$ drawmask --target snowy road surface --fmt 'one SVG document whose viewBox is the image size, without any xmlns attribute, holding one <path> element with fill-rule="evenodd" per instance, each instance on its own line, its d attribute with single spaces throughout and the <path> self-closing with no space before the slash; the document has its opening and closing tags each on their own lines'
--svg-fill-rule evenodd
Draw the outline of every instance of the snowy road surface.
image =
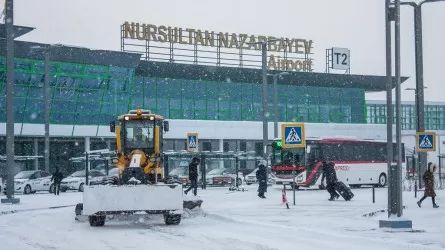
<svg viewBox="0 0 445 250">
<path fill-rule="evenodd" d="M 255 192 L 256 187 L 252 185 L 247 192 L 229 192 L 227 188 L 222 189 L 214 188 L 198 191 L 204 201 L 202 210 L 187 214 L 179 226 L 165 226 L 161 217 L 157 216 L 144 222 L 136 220 L 129 222 L 107 222 L 104 227 L 90 227 L 88 222 L 78 222 L 74 220 L 74 206 L 56 209 L 44 209 L 45 207 L 74 205 L 82 200 L 81 193 L 63 193 L 58 197 L 46 193 L 24 196 L 20 194 L 21 205 L 0 205 L 0 211 L 25 210 L 21 212 L 0 215 L 0 239 L 1 249 L 15 250 L 56 249 L 67 250 L 92 249 L 96 250 L 109 249 L 285 249 L 337 250 L 354 249 L 382 250 L 387 249 L 445 249 L 445 206 L 433 210 L 430 198 L 425 201 L 422 208 L 418 208 L 412 192 L 404 192 L 405 217 L 413 220 L 414 229 L 425 231 L 416 233 L 384 232 L 378 228 L 378 220 L 386 217 L 386 213 L 373 217 L 362 217 L 363 214 L 386 208 L 387 189 L 376 189 L 376 204 L 372 203 L 371 189 L 353 189 L 355 196 L 351 203 L 340 200 L 329 202 L 326 191 L 296 191 L 296 206 L 292 205 L 292 192 L 288 190 L 287 195 L 291 207 L 288 211 L 281 202 L 281 191 L 275 187 L 269 187 L 266 200 L 259 199 Z M 445 192 L 438 191 L 438 204 L 445 196 Z"/>
</svg>

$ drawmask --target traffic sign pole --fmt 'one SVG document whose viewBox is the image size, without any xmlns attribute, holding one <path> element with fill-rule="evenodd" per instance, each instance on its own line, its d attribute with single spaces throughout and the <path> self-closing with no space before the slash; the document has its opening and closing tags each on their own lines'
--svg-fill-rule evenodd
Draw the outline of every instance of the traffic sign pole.
<svg viewBox="0 0 445 250">
<path fill-rule="evenodd" d="M 294 123 L 290 124 L 283 124 L 281 125 L 281 129 L 282 133 L 281 134 L 282 148 L 305 148 L 305 138 L 304 123 Z M 295 158 L 294 156 L 292 161 L 293 165 L 293 169 L 292 173 L 293 177 L 293 204 L 295 207 L 296 203 L 296 197 L 295 193 L 296 187 L 296 176 L 295 169 L 296 165 Z"/>
</svg>

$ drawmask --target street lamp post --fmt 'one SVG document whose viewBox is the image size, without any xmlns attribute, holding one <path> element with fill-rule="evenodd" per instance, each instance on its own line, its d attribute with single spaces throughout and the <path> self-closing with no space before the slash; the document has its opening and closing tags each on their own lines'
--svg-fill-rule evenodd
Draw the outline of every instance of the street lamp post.
<svg viewBox="0 0 445 250">
<path fill-rule="evenodd" d="M 407 88 L 404 90 L 414 91 L 415 99 L 416 123 L 416 131 L 419 131 L 419 121 L 418 117 L 419 113 L 418 102 L 419 104 L 418 97 L 418 92 L 416 88 Z M 420 154 L 421 153 L 417 152 L 418 155 L 416 165 L 420 166 L 418 161 L 419 161 Z M 419 178 L 418 183 L 418 187 L 421 188 L 421 178 Z M 420 176 L 420 168 L 415 168 L 419 170 L 418 176 Z M 423 88 L 427 88 L 425 85 Z"/>
<path fill-rule="evenodd" d="M 274 81 L 273 84 L 273 93 L 274 111 L 274 139 L 279 137 L 278 136 L 278 97 L 277 82 L 277 78 L 282 76 L 285 75 L 289 75 L 289 73 L 287 72 L 280 72 L 282 73 L 272 74 L 267 74 L 268 76 L 272 76 Z"/>
<path fill-rule="evenodd" d="M 44 58 L 44 85 L 43 89 L 44 107 L 44 128 L 45 132 L 44 135 L 44 165 L 45 171 L 50 171 L 50 138 L 49 134 L 50 122 L 50 104 L 51 98 L 50 79 L 50 66 L 49 68 L 50 60 L 50 52 L 52 48 L 62 47 L 62 45 L 57 44 L 55 45 L 50 45 L 46 47 L 35 46 L 31 47 L 31 51 L 35 50 L 40 51 L 38 50 L 43 50 Z"/>
<path fill-rule="evenodd" d="M 6 160 L 8 174 L 7 183 L 7 199 L 1 199 L 1 203 L 14 203 L 12 204 L 20 203 L 20 199 L 14 197 L 14 148 L 14 140 L 15 136 L 14 131 L 14 64 L 14 31 L 13 0 L 5 0 L 5 20 L 6 42 L 6 114 L 6 146 L 7 162 Z"/>
<path fill-rule="evenodd" d="M 414 19 L 415 41 L 415 50 L 416 72 L 416 96 L 417 104 L 416 111 L 417 123 L 416 132 L 425 132 L 424 106 L 424 88 L 423 65 L 423 58 L 422 17 L 422 5 L 426 3 L 437 2 L 445 2 L 445 0 L 426 0 L 419 3 L 413 2 L 402 2 L 399 4 L 410 6 L 414 8 Z M 426 168 L 427 158 L 427 153 L 423 152 L 418 152 L 418 157 L 419 161 L 420 171 L 424 172 Z"/>
<path fill-rule="evenodd" d="M 246 43 L 249 45 L 261 45 L 262 57 L 262 96 L 263 118 L 263 159 L 267 161 L 268 155 L 268 122 L 267 115 L 268 117 L 267 106 L 267 100 L 268 96 L 267 89 L 268 86 L 267 81 L 267 46 L 269 42 L 274 42 L 280 40 L 278 39 L 269 39 L 269 40 L 251 43 Z"/>
<path fill-rule="evenodd" d="M 45 157 L 44 163 L 45 171 L 49 171 L 49 165 L 50 167 L 49 160 L 50 153 L 49 146 L 49 137 L 50 107 L 50 94 L 49 73 L 49 54 L 48 49 L 45 49 L 44 64 L 45 75 L 44 80 L 44 105 L 45 113 L 44 118 L 45 126 L 44 153 L 44 159 Z"/>
</svg>

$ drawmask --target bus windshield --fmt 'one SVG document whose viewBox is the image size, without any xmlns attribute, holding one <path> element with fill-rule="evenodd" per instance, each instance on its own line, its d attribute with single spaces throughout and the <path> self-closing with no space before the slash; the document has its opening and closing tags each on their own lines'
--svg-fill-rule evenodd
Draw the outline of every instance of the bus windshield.
<svg viewBox="0 0 445 250">
<path fill-rule="evenodd" d="M 274 149 L 272 157 L 272 166 L 278 166 L 282 165 L 287 166 L 292 165 L 299 166 L 303 166 L 304 164 L 304 156 L 305 152 L 304 148 L 299 148 L 295 149 Z"/>
</svg>

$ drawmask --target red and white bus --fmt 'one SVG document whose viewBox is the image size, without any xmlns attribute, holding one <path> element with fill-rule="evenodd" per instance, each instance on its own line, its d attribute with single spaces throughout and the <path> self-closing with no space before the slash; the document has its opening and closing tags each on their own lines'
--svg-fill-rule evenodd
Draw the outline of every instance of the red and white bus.
<svg viewBox="0 0 445 250">
<path fill-rule="evenodd" d="M 383 187 L 387 184 L 387 145 L 386 141 L 363 140 L 355 139 L 326 138 L 324 139 L 306 139 L 306 148 L 282 148 L 281 140 L 274 140 L 272 147 L 271 166 L 272 174 L 276 184 L 294 184 L 293 177 L 295 177 L 296 188 L 301 187 L 310 187 L 321 184 L 322 169 L 321 167 L 323 161 L 334 163 L 338 179 L 353 187 L 359 187 L 362 185 L 371 185 Z M 404 146 L 402 143 L 402 155 L 403 169 L 405 169 L 405 153 Z M 396 160 L 396 142 L 393 145 L 394 163 Z"/>
</svg>

